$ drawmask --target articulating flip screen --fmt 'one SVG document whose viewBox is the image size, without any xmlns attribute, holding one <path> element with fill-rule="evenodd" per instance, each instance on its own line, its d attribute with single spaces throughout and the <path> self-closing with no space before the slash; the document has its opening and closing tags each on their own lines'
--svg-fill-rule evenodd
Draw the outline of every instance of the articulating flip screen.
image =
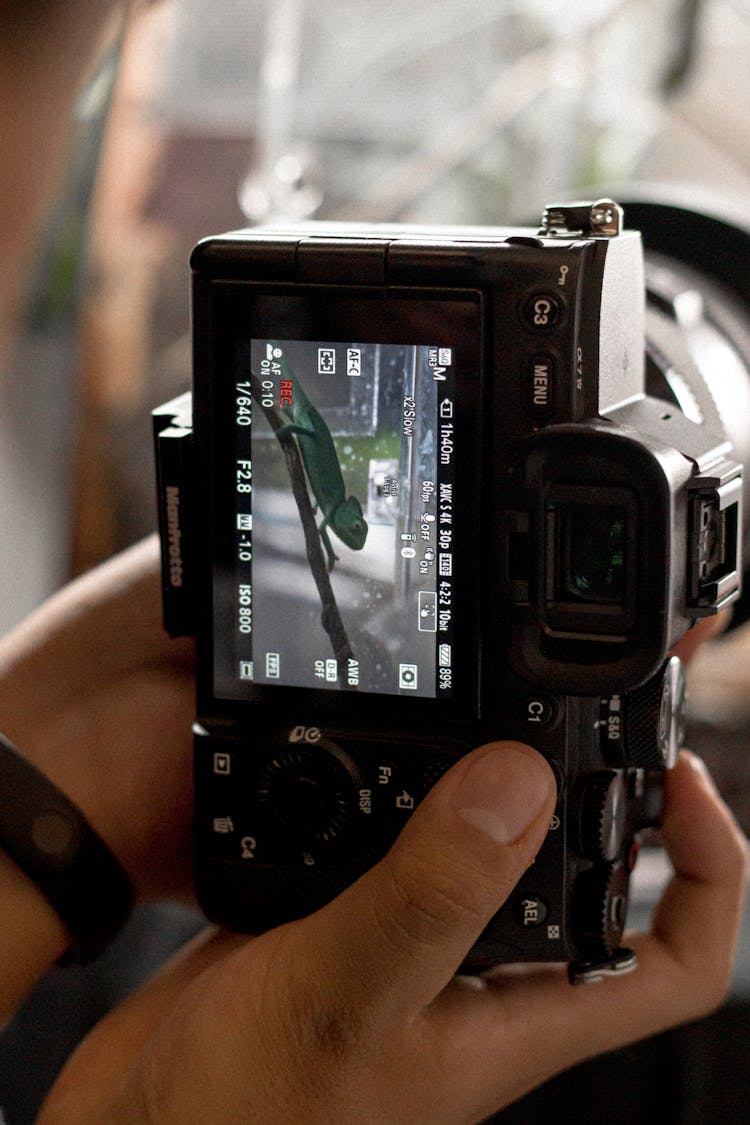
<svg viewBox="0 0 750 1125">
<path fill-rule="evenodd" d="M 254 339 L 236 342 L 234 376 L 233 523 L 234 559 L 229 571 L 217 577 L 216 596 L 231 608 L 229 628 L 215 642 L 215 687 L 218 697 L 243 699 L 251 683 L 414 697 L 450 698 L 453 689 L 454 541 L 454 380 L 452 348 L 425 345 Z"/>
</svg>

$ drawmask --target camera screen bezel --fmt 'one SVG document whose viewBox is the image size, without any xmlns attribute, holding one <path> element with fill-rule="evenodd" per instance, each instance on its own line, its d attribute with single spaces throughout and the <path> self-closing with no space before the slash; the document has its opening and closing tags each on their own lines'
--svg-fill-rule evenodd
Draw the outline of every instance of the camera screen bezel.
<svg viewBox="0 0 750 1125">
<path fill-rule="evenodd" d="M 344 714 L 372 714 L 417 722 L 421 719 L 476 719 L 479 713 L 480 613 L 473 591 L 478 589 L 483 551 L 481 545 L 482 475 L 480 470 L 483 426 L 482 389 L 483 344 L 486 338 L 484 295 L 478 290 L 280 283 L 212 279 L 196 281 L 194 402 L 199 540 L 199 571 L 197 671 L 199 713 L 247 719 L 246 704 Z M 453 688 L 450 698 L 408 696 L 249 683 L 241 701 L 216 694 L 214 658 L 217 631 L 225 627 L 215 596 L 215 575 L 232 569 L 233 539 L 229 531 L 234 507 L 232 442 L 235 346 L 238 340 L 277 339 L 431 345 L 455 349 L 455 450 L 454 557 L 458 562 L 453 582 Z"/>
</svg>

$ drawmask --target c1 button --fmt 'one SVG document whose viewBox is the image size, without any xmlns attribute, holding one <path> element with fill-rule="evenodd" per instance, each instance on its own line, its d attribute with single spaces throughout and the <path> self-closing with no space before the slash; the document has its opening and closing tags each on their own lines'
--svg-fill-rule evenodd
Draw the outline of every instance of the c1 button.
<svg viewBox="0 0 750 1125">
<path fill-rule="evenodd" d="M 553 698 L 541 693 L 522 699 L 522 718 L 530 728 L 547 728 L 555 722 L 558 712 L 557 706 Z"/>
</svg>

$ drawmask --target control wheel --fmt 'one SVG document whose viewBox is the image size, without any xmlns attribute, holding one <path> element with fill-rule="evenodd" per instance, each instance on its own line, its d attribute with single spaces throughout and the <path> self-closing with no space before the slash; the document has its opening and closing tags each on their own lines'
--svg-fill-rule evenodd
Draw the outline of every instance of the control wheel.
<svg viewBox="0 0 750 1125">
<path fill-rule="evenodd" d="M 621 763 L 649 770 L 663 770 L 673 767 L 684 739 L 685 725 L 685 677 L 682 664 L 678 657 L 671 657 L 665 661 L 658 673 L 638 688 L 622 696 L 616 695 L 602 701 L 601 729 L 603 733 L 602 752 L 609 761 L 616 753 Z"/>
<path fill-rule="evenodd" d="M 330 743 L 319 742 L 312 746 L 285 746 L 268 763 L 261 772 L 258 783 L 259 801 L 267 807 L 283 829 L 300 842 L 308 845 L 332 843 L 339 838 L 350 820 L 355 804 L 359 783 L 356 765 L 342 749 Z"/>
<path fill-rule="evenodd" d="M 583 873 L 579 878 L 574 891 L 573 914 L 574 935 L 586 958 L 595 960 L 609 958 L 620 945 L 626 918 L 629 878 L 625 864 L 619 863 L 598 865 Z"/>
<path fill-rule="evenodd" d="M 584 854 L 592 860 L 614 861 L 621 854 L 628 817 L 628 797 L 626 780 L 623 771 L 598 771 L 587 779 L 581 809 L 581 843 Z"/>
</svg>

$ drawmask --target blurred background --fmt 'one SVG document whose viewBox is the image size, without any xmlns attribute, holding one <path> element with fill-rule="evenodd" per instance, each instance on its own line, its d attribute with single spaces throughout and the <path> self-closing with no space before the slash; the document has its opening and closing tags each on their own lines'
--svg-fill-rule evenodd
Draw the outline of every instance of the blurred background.
<svg viewBox="0 0 750 1125">
<path fill-rule="evenodd" d="M 576 6 L 559 0 L 328 0 L 159 0 L 136 5 L 127 23 L 115 18 L 101 62 L 77 99 L 73 155 L 52 204 L 27 289 L 23 320 L 0 387 L 0 508 L 7 579 L 0 587 L 0 628 L 7 628 L 71 573 L 84 569 L 155 526 L 148 411 L 189 382 L 188 255 L 198 237 L 284 216 L 504 223 L 534 218 L 551 198 L 596 186 L 623 188 L 642 181 L 677 184 L 691 202 L 713 209 L 729 201 L 743 217 L 750 183 L 750 75 L 750 9 L 744 0 L 595 0 Z"/>
<path fill-rule="evenodd" d="M 0 524 L 3 528 L 0 630 L 8 629 L 61 583 L 156 528 L 149 411 L 190 384 L 188 253 L 200 236 L 285 217 L 505 224 L 533 219 L 547 201 L 597 189 L 625 197 L 649 190 L 746 222 L 750 198 L 750 9 L 747 0 L 537 0 L 181 0 L 140 1 L 126 15 L 115 6 L 96 60 L 76 98 L 71 151 L 48 203 L 12 331 L 0 352 Z M 750 827 L 747 744 L 750 715 L 750 643 L 740 629 L 700 658 L 692 672 L 692 744 L 704 753 L 746 828 Z M 702 1078 L 718 1115 L 724 1083 L 750 1091 L 747 1066 L 725 1048 L 750 1034 L 744 1002 L 750 990 L 750 940 L 746 936 L 729 1017 L 690 1033 L 702 1065 L 682 1046 L 669 1057 L 669 1073 Z M 79 983 L 51 986 L 6 1034 L 6 1045 L 33 1054 L 42 1073 L 69 1049 L 58 1033 L 52 1050 L 39 1029 L 56 1024 L 54 989 L 87 989 L 79 1032 L 122 988 L 132 970 L 123 946 L 113 951 L 115 985 L 102 967 L 82 972 Z M 33 1108 L 10 1067 L 0 1075 L 0 1105 L 12 1089 L 20 1106 L 8 1125 L 33 1119 Z M 151 921 L 137 922 L 141 972 L 160 958 L 163 948 Z M 684 1104 L 658 1115 L 660 1123 L 731 1120 Z M 516 1120 L 546 1120 L 552 1110 L 542 1099 Z M 167 919 L 178 936 L 195 922 L 178 914 Z M 652 1120 L 641 1108 L 623 1120 Z M 648 905 L 651 883 L 645 870 L 643 900 Z M 715 1070 L 733 1058 L 731 1076 Z M 606 1119 L 560 1115 L 555 1121 Z"/>
</svg>

